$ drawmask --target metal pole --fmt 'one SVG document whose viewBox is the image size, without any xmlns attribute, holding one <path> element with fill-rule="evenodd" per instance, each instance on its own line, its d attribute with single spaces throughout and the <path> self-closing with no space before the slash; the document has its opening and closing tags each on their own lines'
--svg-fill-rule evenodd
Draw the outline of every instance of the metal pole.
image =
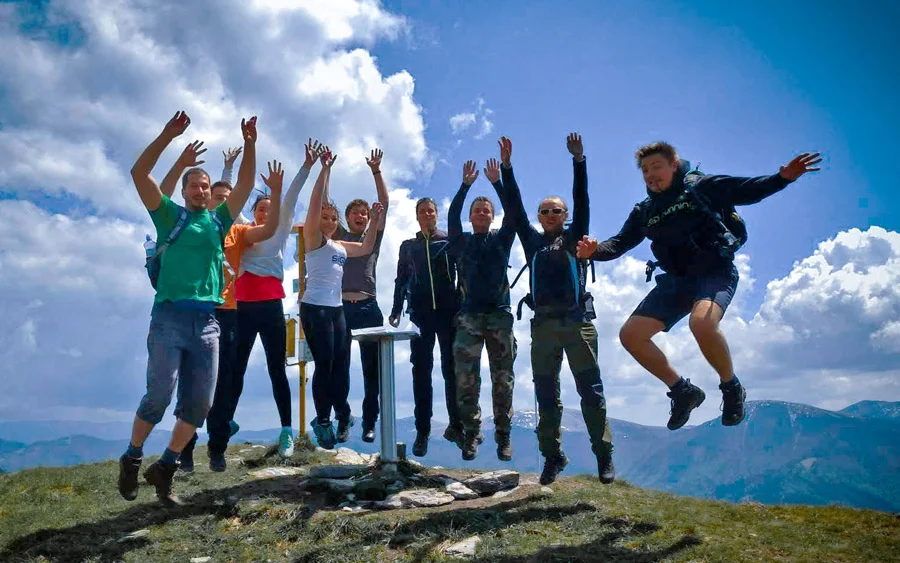
<svg viewBox="0 0 900 563">
<path fill-rule="evenodd" d="M 304 354 L 303 360 L 298 363 L 299 371 L 299 428 L 298 437 L 305 437 L 307 433 L 305 422 L 306 414 L 306 391 L 307 379 L 306 374 L 305 347 L 301 346 L 300 353 Z M 297 234 L 298 287 L 298 308 L 299 302 L 305 292 L 306 283 L 305 276 L 305 250 L 302 224 L 298 224 L 293 227 L 292 231 Z M 298 316 L 298 323 L 299 339 L 305 342 L 305 332 Z"/>
<path fill-rule="evenodd" d="M 380 362 L 379 371 L 380 383 L 381 431 L 381 458 L 383 471 L 392 472 L 397 470 L 397 449 L 395 415 L 395 405 L 393 345 L 393 336 L 384 334 L 379 340 L 380 352 Z"/>
</svg>

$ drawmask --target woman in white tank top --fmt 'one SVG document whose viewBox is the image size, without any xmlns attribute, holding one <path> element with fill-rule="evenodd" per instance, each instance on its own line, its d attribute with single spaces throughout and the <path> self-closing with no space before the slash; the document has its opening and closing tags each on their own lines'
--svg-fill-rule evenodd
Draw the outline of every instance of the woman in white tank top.
<svg viewBox="0 0 900 563">
<path fill-rule="evenodd" d="M 313 398 L 317 417 L 311 424 L 318 443 L 323 448 L 332 449 L 338 441 L 343 442 L 349 438 L 349 428 L 354 424 L 347 398 L 349 393 L 349 340 L 343 311 L 341 295 L 344 263 L 348 257 L 366 256 L 374 250 L 377 234 L 384 224 L 383 208 L 379 203 L 373 206 L 370 226 L 362 243 L 330 240 L 338 225 L 338 210 L 327 198 L 330 170 L 336 158 L 326 146 L 321 156 L 322 168 L 311 195 L 306 220 L 303 227 L 307 280 L 306 289 L 300 303 L 300 316 L 307 342 L 311 350 L 315 364 L 312 385 Z M 338 423 L 338 431 L 336 436 L 331 420 L 332 408 Z"/>
</svg>

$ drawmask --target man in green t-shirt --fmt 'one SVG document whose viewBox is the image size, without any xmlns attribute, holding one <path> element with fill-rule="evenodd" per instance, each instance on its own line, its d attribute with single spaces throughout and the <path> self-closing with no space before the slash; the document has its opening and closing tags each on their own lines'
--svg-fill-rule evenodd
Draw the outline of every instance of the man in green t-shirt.
<svg viewBox="0 0 900 563">
<path fill-rule="evenodd" d="M 131 174 L 141 200 L 149 212 L 157 231 L 157 240 L 162 244 L 175 227 L 181 215 L 186 214 L 184 228 L 173 243 L 163 250 L 148 337 L 147 389 L 135 416 L 129 447 L 120 459 L 118 490 L 127 501 L 137 497 L 138 477 L 143 455 L 142 445 L 154 427 L 163 417 L 177 384 L 176 422 L 169 445 L 161 457 L 144 472 L 145 479 L 154 486 L 159 500 L 165 505 L 180 504 L 172 489 L 172 480 L 178 466 L 179 455 L 191 438 L 196 428 L 202 426 L 210 407 L 218 370 L 219 327 L 214 312 L 216 305 L 223 303 L 223 237 L 243 207 L 254 185 L 255 166 L 256 116 L 241 124 L 244 156 L 233 191 L 228 199 L 211 211 L 206 209 L 211 196 L 209 175 L 201 168 L 190 168 L 182 178 L 183 208 L 162 193 L 151 172 L 165 148 L 189 127 L 190 119 L 184 112 L 177 112 L 160 134 L 143 152 L 132 168 Z"/>
</svg>

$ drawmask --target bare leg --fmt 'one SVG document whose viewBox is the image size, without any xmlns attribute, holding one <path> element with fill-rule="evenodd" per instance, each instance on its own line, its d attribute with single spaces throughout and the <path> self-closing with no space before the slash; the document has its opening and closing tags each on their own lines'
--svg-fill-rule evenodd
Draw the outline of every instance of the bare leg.
<svg viewBox="0 0 900 563">
<path fill-rule="evenodd" d="M 729 382 L 733 377 L 733 364 L 728 345 L 724 335 L 719 328 L 719 324 L 724 314 L 723 308 L 711 300 L 699 300 L 694 305 L 690 317 L 690 328 L 705 358 L 713 368 L 719 374 L 721 382 Z"/>
<path fill-rule="evenodd" d="M 624 347 L 638 362 L 642 366 L 652 374 L 670 387 L 675 385 L 681 378 L 670 365 L 666 356 L 652 341 L 652 337 L 663 330 L 665 326 L 660 320 L 641 316 L 630 316 L 620 331 L 620 340 Z"/>
<path fill-rule="evenodd" d="M 155 426 L 147 422 L 135 415 L 130 444 L 140 449 Z"/>
<path fill-rule="evenodd" d="M 173 429 L 169 447 L 171 451 L 179 453 L 182 452 L 186 445 L 191 440 L 196 429 L 197 428 L 179 419 Z"/>
</svg>

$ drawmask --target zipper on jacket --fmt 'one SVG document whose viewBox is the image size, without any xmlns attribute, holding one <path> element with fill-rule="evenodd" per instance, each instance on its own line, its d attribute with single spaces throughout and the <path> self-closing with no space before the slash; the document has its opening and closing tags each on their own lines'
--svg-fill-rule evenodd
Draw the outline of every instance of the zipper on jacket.
<svg viewBox="0 0 900 563">
<path fill-rule="evenodd" d="M 424 233 L 423 233 L 425 240 L 426 251 L 428 272 L 429 274 L 431 292 L 432 300 L 433 310 L 436 310 L 436 297 L 434 287 L 434 281 L 431 264 L 430 249 L 430 236 Z"/>
</svg>

